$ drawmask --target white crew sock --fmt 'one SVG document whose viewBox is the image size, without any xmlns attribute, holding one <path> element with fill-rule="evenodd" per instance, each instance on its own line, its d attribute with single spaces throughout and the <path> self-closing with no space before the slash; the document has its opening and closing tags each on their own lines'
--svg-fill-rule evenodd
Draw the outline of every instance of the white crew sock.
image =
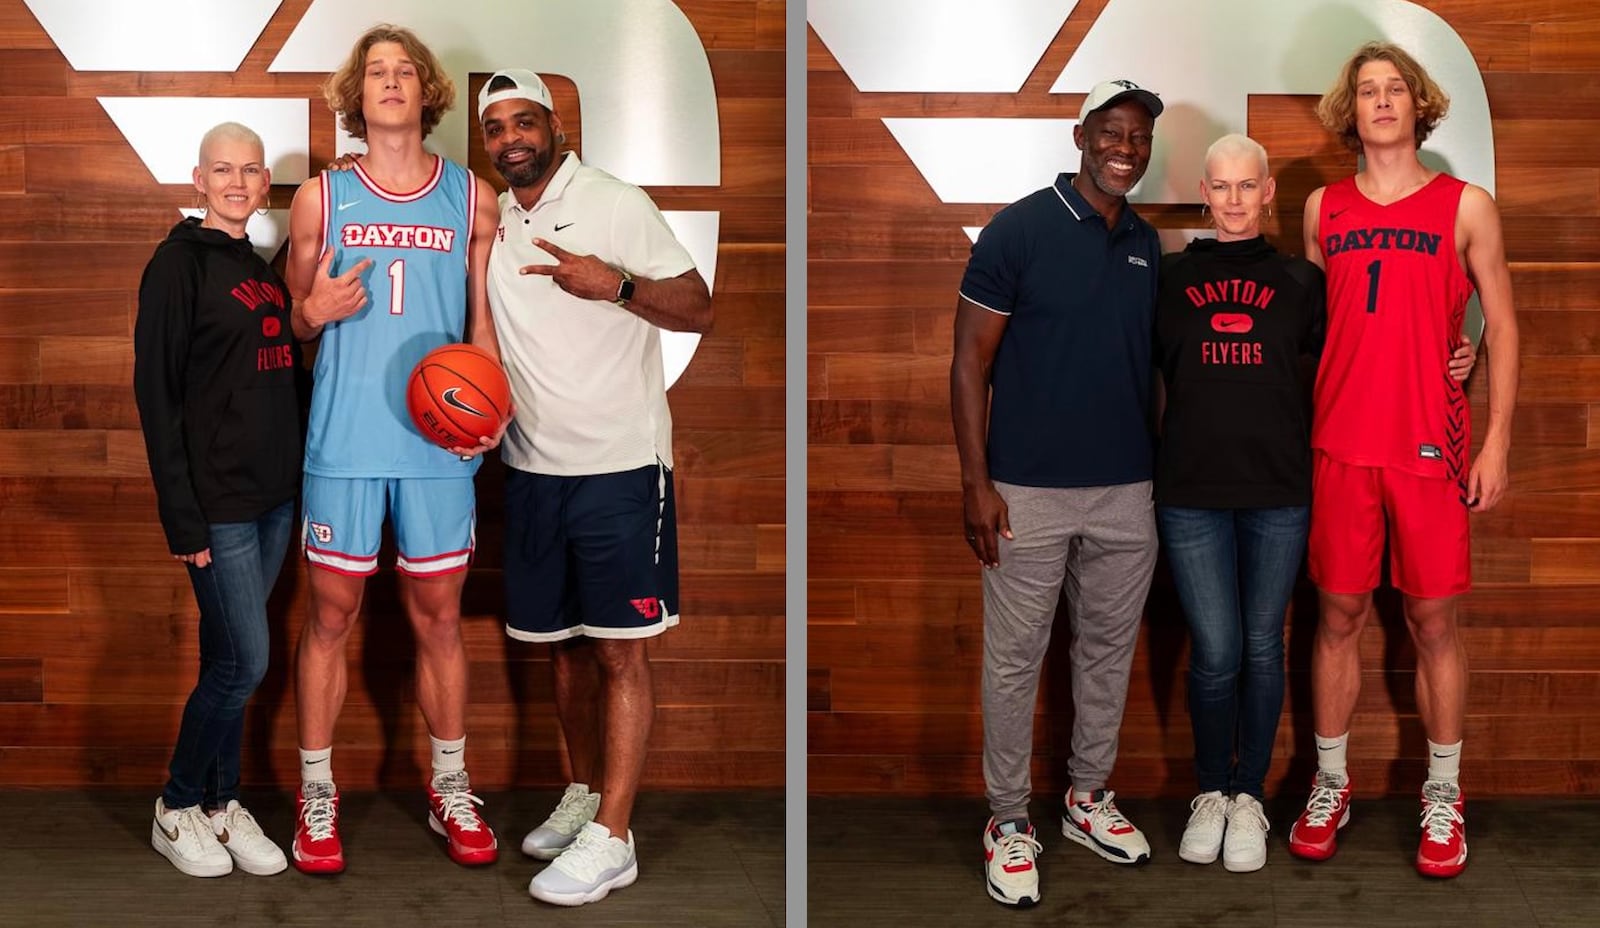
<svg viewBox="0 0 1600 928">
<path fill-rule="evenodd" d="M 314 782 L 332 782 L 331 763 L 332 746 L 317 750 L 307 750 L 303 748 L 299 750 L 302 786 Z"/>
<path fill-rule="evenodd" d="M 1348 779 L 1346 753 L 1348 731 L 1333 738 L 1326 738 L 1320 735 L 1315 736 L 1319 772 L 1334 776 L 1343 781 Z"/>
<path fill-rule="evenodd" d="M 1441 781 L 1458 785 L 1462 742 L 1458 741 L 1449 745 L 1439 744 L 1428 740 L 1429 755 L 1427 776 L 1429 780 Z"/>
<path fill-rule="evenodd" d="M 464 771 L 464 752 L 465 736 L 454 740 L 442 740 L 429 735 L 431 747 L 433 776 L 437 777 L 444 774 Z"/>
</svg>

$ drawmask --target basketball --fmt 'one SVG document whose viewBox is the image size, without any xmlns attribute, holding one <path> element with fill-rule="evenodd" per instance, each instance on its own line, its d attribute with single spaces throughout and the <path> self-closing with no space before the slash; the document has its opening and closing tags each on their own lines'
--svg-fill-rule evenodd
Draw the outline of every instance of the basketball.
<svg viewBox="0 0 1600 928">
<path fill-rule="evenodd" d="M 499 362 L 481 348 L 465 343 L 446 345 L 433 350 L 416 365 L 408 380 L 406 402 L 412 421 L 425 438 L 444 448 L 477 446 L 480 436 L 493 436 L 506 418 L 510 408 L 510 386 Z"/>
</svg>

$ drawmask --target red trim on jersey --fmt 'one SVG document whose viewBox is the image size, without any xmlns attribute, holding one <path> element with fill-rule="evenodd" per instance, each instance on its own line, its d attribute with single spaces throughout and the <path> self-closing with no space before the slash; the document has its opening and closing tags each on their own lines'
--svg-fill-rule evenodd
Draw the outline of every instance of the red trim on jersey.
<svg viewBox="0 0 1600 928">
<path fill-rule="evenodd" d="M 422 571 L 410 570 L 397 564 L 396 569 L 397 573 L 420 578 L 439 577 L 466 571 L 470 568 L 470 562 L 449 568 L 435 571 Z"/>
<path fill-rule="evenodd" d="M 429 179 L 419 188 L 410 192 L 402 192 L 390 191 L 378 184 L 365 170 L 360 160 L 355 161 L 354 172 L 365 186 L 380 197 L 391 202 L 412 202 L 425 196 L 436 187 L 443 175 L 444 167 L 444 158 L 434 155 L 434 169 Z"/>
<path fill-rule="evenodd" d="M 472 246 L 472 238 L 475 227 L 475 219 L 478 195 L 477 178 L 469 169 L 467 173 L 468 200 L 466 228 L 468 236 L 465 251 L 464 261 L 470 270 Z"/>
<path fill-rule="evenodd" d="M 317 258 L 318 263 L 329 247 L 328 242 L 328 233 L 331 226 L 331 200 L 330 179 L 327 170 L 325 170 L 319 173 L 319 178 L 321 201 L 321 225 Z"/>
<path fill-rule="evenodd" d="M 457 550 L 423 558 L 416 558 L 405 556 L 406 560 L 414 564 L 419 564 L 467 555 L 469 556 L 473 553 L 474 549 L 470 547 L 469 548 Z"/>
</svg>

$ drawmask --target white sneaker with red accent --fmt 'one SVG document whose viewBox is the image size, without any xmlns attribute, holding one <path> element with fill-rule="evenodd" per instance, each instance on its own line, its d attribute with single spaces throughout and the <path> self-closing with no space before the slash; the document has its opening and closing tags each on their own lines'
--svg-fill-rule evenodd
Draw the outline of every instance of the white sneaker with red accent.
<svg viewBox="0 0 1600 928">
<path fill-rule="evenodd" d="M 1114 802 L 1114 792 L 1104 789 L 1091 792 L 1089 801 L 1076 801 L 1070 792 L 1066 799 L 1066 811 L 1062 818 L 1063 836 L 1086 847 L 1108 861 L 1121 864 L 1134 864 L 1146 861 L 1150 858 L 1150 847 L 1145 837 L 1117 808 Z"/>
<path fill-rule="evenodd" d="M 1042 848 L 1031 823 L 1024 829 L 1019 829 L 1016 821 L 997 824 L 992 817 L 985 827 L 983 840 L 986 862 L 986 881 L 988 894 L 996 901 L 1009 906 L 1026 907 L 1034 905 L 1040 900 L 1038 871 L 1034 860 Z"/>
<path fill-rule="evenodd" d="M 1449 878 L 1459 875 L 1464 869 L 1467 857 L 1464 817 L 1464 797 L 1458 785 L 1444 781 L 1430 780 L 1424 783 L 1422 794 L 1421 838 L 1416 863 L 1419 874 L 1430 877 Z"/>
</svg>

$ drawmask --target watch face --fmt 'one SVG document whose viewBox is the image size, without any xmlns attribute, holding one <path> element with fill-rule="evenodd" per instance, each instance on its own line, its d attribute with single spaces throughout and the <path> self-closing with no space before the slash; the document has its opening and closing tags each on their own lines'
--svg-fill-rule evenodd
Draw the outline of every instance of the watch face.
<svg viewBox="0 0 1600 928">
<path fill-rule="evenodd" d="M 618 293 L 618 302 L 627 302 L 633 298 L 635 287 L 634 281 L 630 279 L 625 279 L 620 285 Z"/>
</svg>

